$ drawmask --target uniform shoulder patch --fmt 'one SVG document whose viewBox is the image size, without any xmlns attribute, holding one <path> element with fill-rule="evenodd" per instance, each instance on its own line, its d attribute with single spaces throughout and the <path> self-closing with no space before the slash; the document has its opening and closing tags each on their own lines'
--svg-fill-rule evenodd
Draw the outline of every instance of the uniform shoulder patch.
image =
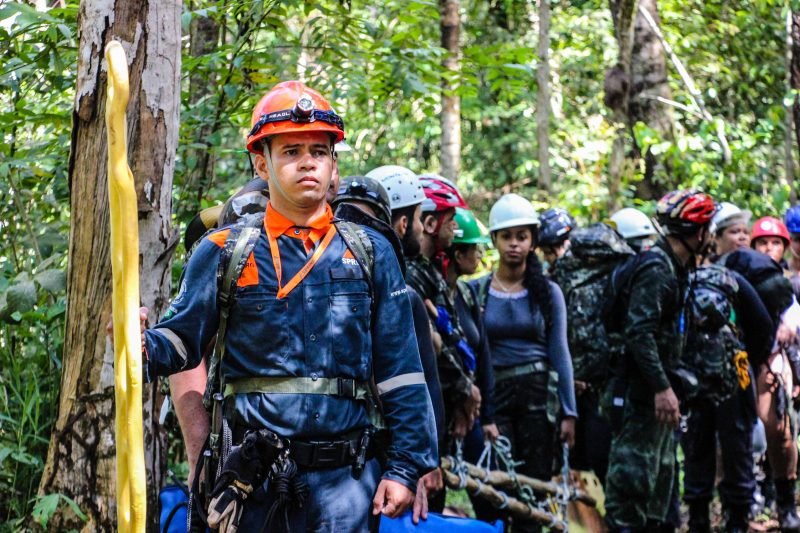
<svg viewBox="0 0 800 533">
<path fill-rule="evenodd" d="M 208 236 L 208 240 L 216 244 L 219 248 L 223 248 L 226 240 L 230 232 L 230 229 L 225 229 L 215 232 Z"/>
<path fill-rule="evenodd" d="M 343 255 L 342 260 L 342 264 L 354 266 L 358 266 L 358 263 L 350 249 L 348 248 Z"/>
</svg>

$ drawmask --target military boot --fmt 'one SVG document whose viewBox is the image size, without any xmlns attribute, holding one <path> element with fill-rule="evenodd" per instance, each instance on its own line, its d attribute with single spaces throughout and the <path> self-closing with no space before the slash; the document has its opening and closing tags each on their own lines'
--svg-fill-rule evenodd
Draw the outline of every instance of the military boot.
<svg viewBox="0 0 800 533">
<path fill-rule="evenodd" d="M 796 492 L 796 480 L 784 479 L 775 479 L 776 497 L 776 501 L 780 525 L 782 533 L 800 533 L 800 518 L 797 513 L 795 496 Z"/>
<path fill-rule="evenodd" d="M 727 508 L 726 513 L 727 517 L 725 529 L 725 533 L 747 533 L 749 526 L 749 505 L 745 504 L 746 505 L 733 505 Z"/>
<path fill-rule="evenodd" d="M 688 529 L 689 533 L 710 533 L 709 500 L 703 499 L 689 502 L 689 514 Z"/>
</svg>

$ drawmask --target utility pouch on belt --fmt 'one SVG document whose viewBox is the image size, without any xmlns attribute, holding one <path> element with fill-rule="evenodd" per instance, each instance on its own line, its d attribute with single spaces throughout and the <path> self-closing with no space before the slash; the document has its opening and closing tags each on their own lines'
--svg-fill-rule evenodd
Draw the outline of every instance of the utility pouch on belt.
<svg viewBox="0 0 800 533">
<path fill-rule="evenodd" d="M 667 377 L 680 403 L 687 404 L 697 399 L 699 388 L 699 383 L 696 374 L 690 370 L 685 368 L 680 367 L 673 369 L 666 370 Z"/>
</svg>

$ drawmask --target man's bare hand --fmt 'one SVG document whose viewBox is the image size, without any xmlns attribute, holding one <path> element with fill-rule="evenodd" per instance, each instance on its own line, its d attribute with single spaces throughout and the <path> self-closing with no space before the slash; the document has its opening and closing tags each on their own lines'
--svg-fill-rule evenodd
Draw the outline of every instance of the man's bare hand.
<svg viewBox="0 0 800 533">
<path fill-rule="evenodd" d="M 471 429 L 474 422 L 474 418 L 469 416 L 462 409 L 458 409 L 454 412 L 452 430 L 453 436 L 457 439 L 463 439 Z"/>
<path fill-rule="evenodd" d="M 424 477 L 419 479 L 417 486 L 417 490 L 414 501 L 412 516 L 412 521 L 414 524 L 418 524 L 420 519 L 427 520 L 428 514 L 428 497 L 427 490 L 425 486 Z"/>
<path fill-rule="evenodd" d="M 383 479 L 380 482 L 373 500 L 373 515 L 377 515 L 382 514 L 390 518 L 396 518 L 405 512 L 407 508 L 413 504 L 415 499 L 414 493 L 399 482 Z"/>
<path fill-rule="evenodd" d="M 464 409 L 466 413 L 469 417 L 474 419 L 475 417 L 479 416 L 482 399 L 480 389 L 473 384 L 471 387 L 470 396 L 465 400 Z"/>
<path fill-rule="evenodd" d="M 680 412 L 678 400 L 672 388 L 670 388 L 655 394 L 655 415 L 658 422 L 674 429 L 678 427 L 680 422 Z"/>
<path fill-rule="evenodd" d="M 140 307 L 139 311 L 141 338 L 142 350 L 144 350 L 144 332 L 146 328 L 149 310 L 147 307 Z M 107 334 L 111 337 L 113 342 L 114 335 L 113 328 L 113 316 L 107 324 L 106 329 Z"/>
<path fill-rule="evenodd" d="M 440 468 L 436 468 L 436 469 L 430 472 L 421 478 L 424 483 L 426 490 L 430 493 L 437 492 L 443 489 L 444 485 L 442 471 Z"/>
<path fill-rule="evenodd" d="M 482 426 L 482 430 L 484 435 L 484 439 L 493 442 L 500 436 L 499 430 L 496 424 L 488 424 Z"/>
</svg>

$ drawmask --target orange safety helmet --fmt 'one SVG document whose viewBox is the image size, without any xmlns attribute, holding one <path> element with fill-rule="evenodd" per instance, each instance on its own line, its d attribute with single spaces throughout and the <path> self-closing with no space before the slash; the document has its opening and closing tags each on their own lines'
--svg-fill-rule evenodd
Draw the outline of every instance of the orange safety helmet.
<svg viewBox="0 0 800 533">
<path fill-rule="evenodd" d="M 328 132 L 334 137 L 333 143 L 344 141 L 344 123 L 321 94 L 298 81 L 286 81 L 278 84 L 262 97 L 253 110 L 251 121 L 252 128 L 247 137 L 247 149 L 254 154 L 261 154 L 260 148 L 262 140 L 277 134 L 310 131 Z"/>
</svg>

